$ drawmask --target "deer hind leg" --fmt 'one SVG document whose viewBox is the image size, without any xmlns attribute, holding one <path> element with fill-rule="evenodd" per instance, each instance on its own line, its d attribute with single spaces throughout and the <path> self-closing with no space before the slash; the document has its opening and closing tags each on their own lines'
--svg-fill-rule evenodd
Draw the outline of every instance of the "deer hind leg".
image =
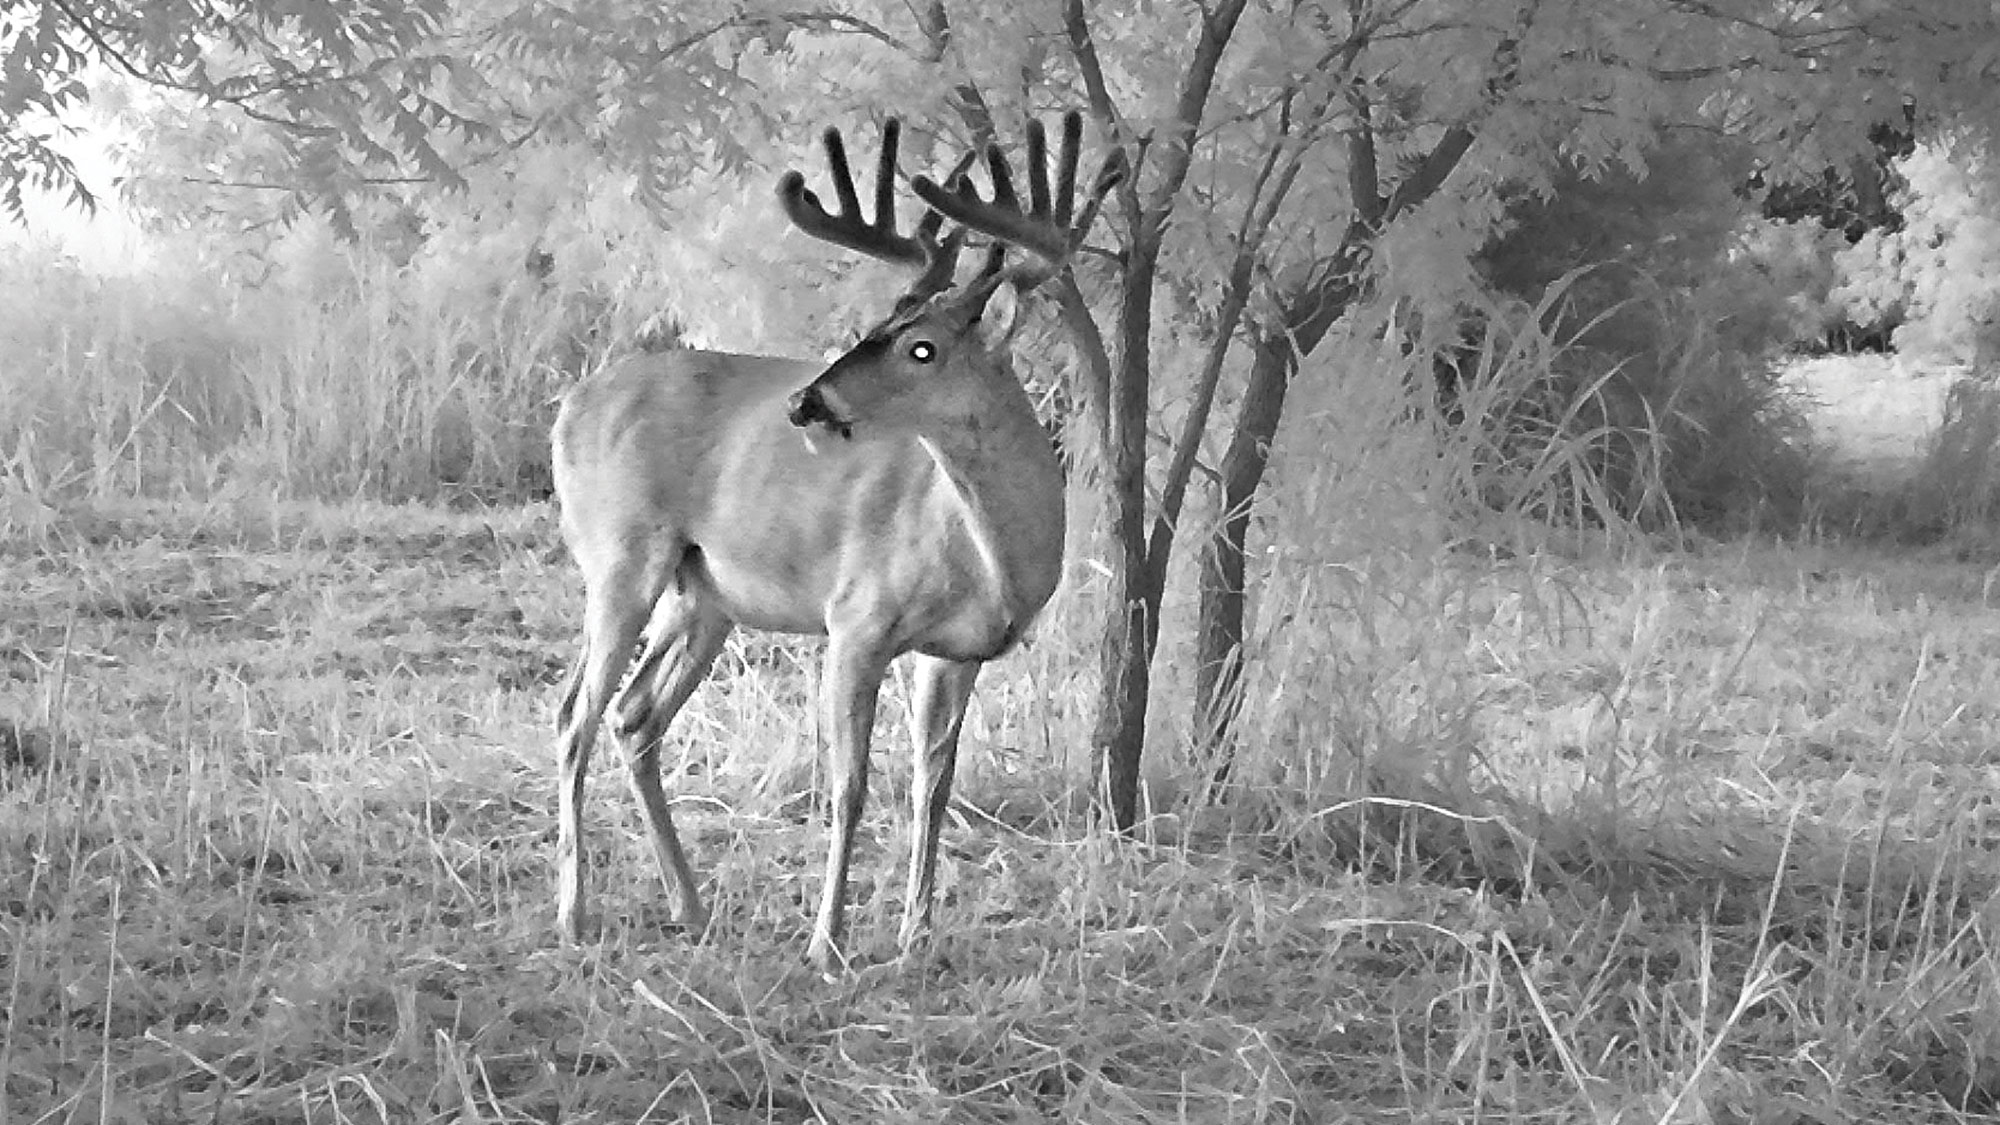
<svg viewBox="0 0 2000 1125">
<path fill-rule="evenodd" d="M 620 558 L 601 570 L 586 570 L 585 639 L 560 712 L 559 754 L 560 766 L 557 862 L 558 890 L 557 917 L 559 930 L 570 940 L 581 941 L 585 922 L 583 903 L 584 855 L 581 847 L 583 790 L 591 753 L 606 705 L 627 667 L 634 646 L 651 609 L 665 583 L 665 574 L 644 558 Z"/>
<path fill-rule="evenodd" d="M 932 923 L 937 849 L 954 778 L 958 743 L 968 702 L 981 666 L 978 662 L 958 662 L 917 654 L 911 712 L 911 730 L 915 746 L 915 769 L 911 795 L 915 833 L 911 854 L 900 943 L 907 954 Z"/>
<path fill-rule="evenodd" d="M 832 825 L 821 897 L 808 952 L 809 963 L 829 973 L 843 960 L 838 948 L 843 933 L 847 883 L 855 837 L 866 796 L 869 748 L 880 685 L 888 662 L 878 641 L 834 631 L 831 635 L 822 676 L 822 726 L 830 740 L 832 792 Z"/>
<path fill-rule="evenodd" d="M 706 676 L 733 626 L 729 620 L 691 595 L 668 595 L 661 600 L 648 630 L 649 638 L 635 675 L 614 703 L 615 733 L 627 756 L 633 789 L 643 812 L 655 860 L 673 903 L 673 922 L 696 933 L 705 928 L 709 918 L 700 898 L 698 882 L 674 827 L 670 804 L 661 782 L 659 759 L 661 743 L 671 723 Z"/>
</svg>

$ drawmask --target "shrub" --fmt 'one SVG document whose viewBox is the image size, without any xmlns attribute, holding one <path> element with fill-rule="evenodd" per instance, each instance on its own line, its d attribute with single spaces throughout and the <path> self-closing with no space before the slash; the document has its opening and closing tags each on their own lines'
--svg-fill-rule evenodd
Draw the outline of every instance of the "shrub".
<svg viewBox="0 0 2000 1125">
<path fill-rule="evenodd" d="M 1892 317 L 1902 323 L 1894 335 L 1897 349 L 1948 362 L 1971 363 L 1980 359 L 1983 339 L 1991 349 L 2000 308 L 2000 193 L 1991 158 L 1971 145 L 1922 145 L 1900 164 L 1908 185 L 1902 207 L 1907 220 L 1901 229 L 1872 232 L 1835 259 L 1843 280 L 1831 296 L 1856 322 Z"/>
<path fill-rule="evenodd" d="M 1960 378 L 1948 391 L 1942 423 L 1931 437 L 1923 461 L 1908 488 L 1905 518 L 1915 529 L 1935 533 L 2000 524 L 2000 378 L 1973 375 Z"/>
<path fill-rule="evenodd" d="M 1788 517 L 1802 499 L 1805 471 L 1800 414 L 1779 384 L 1772 360 L 1792 336 L 1800 314 L 1770 273 L 1732 266 L 1742 255 L 1748 207 L 1731 189 L 1745 174 L 1740 155 L 1712 139 L 1671 139 L 1643 175 L 1620 166 L 1564 176 L 1548 196 L 1518 199 L 1509 210 L 1509 230 L 1479 254 L 1480 272 L 1495 292 L 1540 308 L 1544 331 L 1564 345 L 1549 355 L 1553 380 L 1542 392 L 1569 413 L 1569 433 L 1591 432 L 1602 502 L 1621 516 L 1653 523 L 1683 518 L 1706 524 L 1754 519 L 1775 511 Z M 1545 411 L 1524 415 L 1524 425 L 1550 426 L 1552 421 Z"/>
<path fill-rule="evenodd" d="M 1819 223 L 1747 217 L 1740 233 L 1741 242 L 1731 258 L 1730 267 L 1748 272 L 1779 297 L 1784 309 L 1779 339 L 1792 350 L 1808 354 L 1865 350 L 1876 341 L 1885 349 L 1897 321 L 1882 320 L 1861 324 L 1850 319 L 1855 313 L 1833 295 L 1843 280 L 1836 258 L 1850 246 L 1844 235 Z"/>
</svg>

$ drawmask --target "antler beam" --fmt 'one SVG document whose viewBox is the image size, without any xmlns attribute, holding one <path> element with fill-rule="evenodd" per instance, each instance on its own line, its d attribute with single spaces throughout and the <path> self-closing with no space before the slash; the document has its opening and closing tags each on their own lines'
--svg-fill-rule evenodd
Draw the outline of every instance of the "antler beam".
<svg viewBox="0 0 2000 1125">
<path fill-rule="evenodd" d="M 875 180 L 874 219 L 864 218 L 842 138 L 838 128 L 828 127 L 822 136 L 839 208 L 838 213 L 830 213 L 805 183 L 805 176 L 794 169 L 785 173 L 778 184 L 778 194 L 788 218 L 807 235 L 880 259 L 928 268 L 939 252 L 936 236 L 944 219 L 933 210 L 923 217 L 912 237 L 898 233 L 895 211 L 895 177 L 901 122 L 893 117 L 885 121 Z"/>
<path fill-rule="evenodd" d="M 937 213 L 964 227 L 1031 251 L 1059 270 L 1080 244 L 1108 192 L 1127 174 L 1122 150 L 1114 149 L 1103 165 L 1080 215 L 1073 208 L 1083 123 L 1081 115 L 1073 111 L 1064 115 L 1055 187 L 1050 181 L 1045 130 L 1038 120 L 1028 125 L 1029 208 L 1022 209 L 1009 166 L 998 146 L 989 146 L 986 153 L 993 199 L 983 201 L 974 189 L 962 180 L 947 187 L 921 175 L 912 182 L 915 192 Z"/>
</svg>

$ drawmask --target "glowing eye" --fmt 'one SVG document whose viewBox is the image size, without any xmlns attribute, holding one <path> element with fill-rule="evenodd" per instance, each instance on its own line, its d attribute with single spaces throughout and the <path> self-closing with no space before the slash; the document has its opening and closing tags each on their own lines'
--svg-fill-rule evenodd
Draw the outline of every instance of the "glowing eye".
<svg viewBox="0 0 2000 1125">
<path fill-rule="evenodd" d="M 908 353 L 913 362 L 924 364 L 932 362 L 936 357 L 936 348 L 930 341 L 918 341 L 909 346 Z"/>
</svg>

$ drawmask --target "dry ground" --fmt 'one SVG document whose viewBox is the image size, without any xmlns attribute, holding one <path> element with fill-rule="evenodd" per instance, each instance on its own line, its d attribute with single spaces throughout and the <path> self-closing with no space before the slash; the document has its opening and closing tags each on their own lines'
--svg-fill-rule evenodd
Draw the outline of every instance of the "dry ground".
<svg viewBox="0 0 2000 1125">
<path fill-rule="evenodd" d="M 1522 626 L 1500 598 L 1462 664 L 1479 683 L 1477 777 L 1519 834 L 1442 829 L 1484 843 L 1461 854 L 1355 847 L 1332 803 L 1252 793 L 1258 817 L 1212 820 L 1177 843 L 1172 817 L 1145 844 L 1110 844 L 1060 802 L 1070 679 L 1047 643 L 983 696 L 946 871 L 945 938 L 921 966 L 889 961 L 903 826 L 900 752 L 884 753 L 855 923 L 866 968 L 830 984 L 799 966 L 821 838 L 809 821 L 808 676 L 790 648 L 739 646 L 686 727 L 682 806 L 719 909 L 702 942 L 667 935 L 615 762 L 600 770 L 592 802 L 604 929 L 585 950 L 550 941 L 548 712 L 570 640 L 574 580 L 552 550 L 548 514 L 214 509 L 75 512 L 0 555 L 0 657 L 17 732 L 0 776 L 0 1114 L 8 1121 L 1219 1121 L 1446 1120 L 1815 1122 L 1954 1119 L 2000 1096 L 1993 963 L 1987 951 L 1995 752 L 2000 746 L 2000 559 L 1902 558 L 1834 548 L 1729 547 L 1645 564 L 1555 563 L 1536 580 L 1574 596 L 1570 627 Z"/>
<path fill-rule="evenodd" d="M 1677 554 L 1349 565 L 1325 581 L 1286 577 L 1290 611 L 1266 630 L 1245 790 L 1222 812 L 1164 808 L 1139 842 L 1109 841 L 1078 812 L 1091 660 L 1056 624 L 982 684 L 943 865 L 942 937 L 921 961 L 894 962 L 907 769 L 892 689 L 856 894 L 859 970 L 829 983 L 800 964 L 823 839 L 813 814 L 812 645 L 735 644 L 675 736 L 675 789 L 717 916 L 701 940 L 663 932 L 657 882 L 635 833 L 621 765 L 602 752 L 590 804 L 601 937 L 581 950 L 552 941 L 550 712 L 572 641 L 577 587 L 544 508 L 476 513 L 241 503 L 95 506 L 12 519 L 0 548 L 0 1122 L 780 1121 L 1163 1122 L 1497 1121 L 1834 1123 L 1989 1119 L 2000 1104 L 2000 977 L 1992 951 L 2000 758 L 2000 554 L 1948 544 L 1911 553 L 1823 544 L 1710 544 Z M 1425 776 L 1443 809 L 1346 802 L 1340 777 Z M 1163 783 L 1183 772 L 1167 722 L 1154 758 Z"/>
</svg>

